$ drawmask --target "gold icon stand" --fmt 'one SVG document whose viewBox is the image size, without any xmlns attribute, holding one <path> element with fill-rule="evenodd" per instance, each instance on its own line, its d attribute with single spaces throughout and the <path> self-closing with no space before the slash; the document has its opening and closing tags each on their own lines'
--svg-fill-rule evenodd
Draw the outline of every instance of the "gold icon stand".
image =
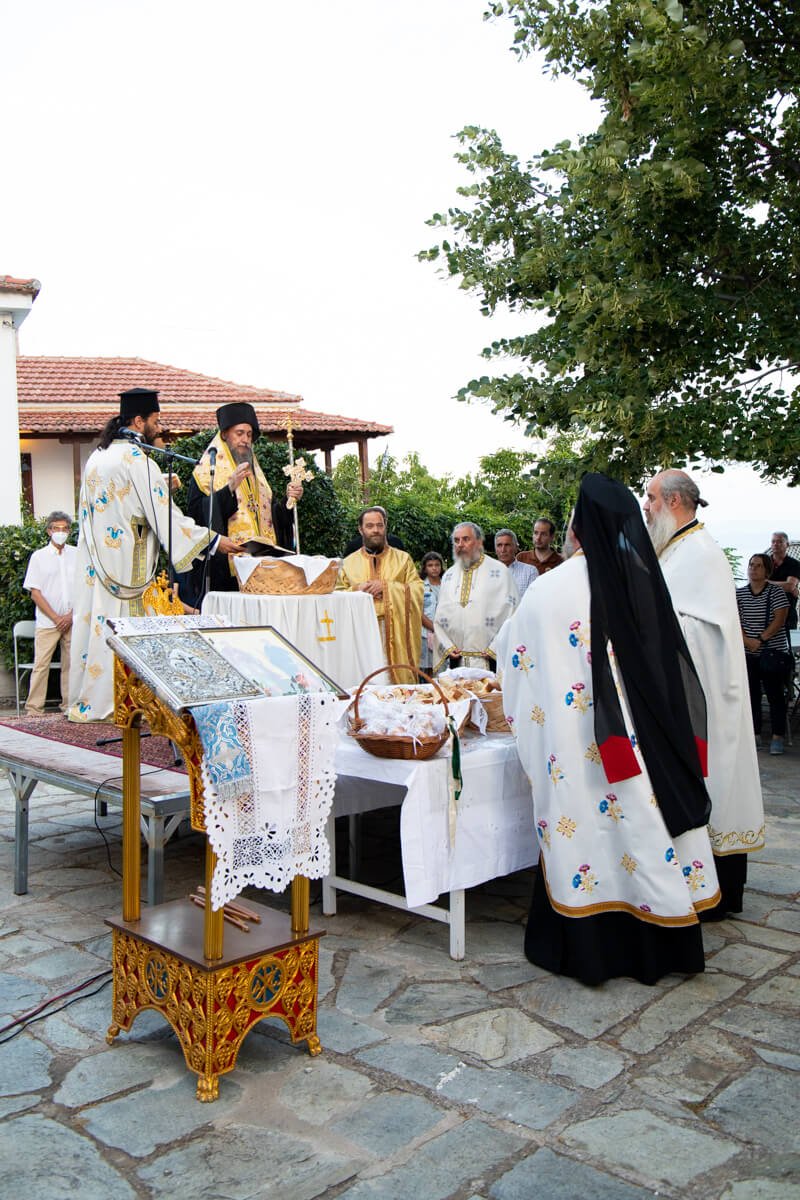
<svg viewBox="0 0 800 1200">
<path fill-rule="evenodd" d="M 141 911 L 140 778 L 140 721 L 145 717 L 153 733 L 166 735 L 182 750 L 189 774 L 192 829 L 206 833 L 201 772 L 202 748 L 191 714 L 174 714 L 120 659 L 115 659 L 115 723 L 123 728 L 123 918 L 106 920 L 113 933 L 113 1021 L 105 1038 L 110 1045 L 122 1030 L 129 1031 L 136 1016 L 147 1008 L 159 1012 L 173 1028 L 181 1044 L 187 1067 L 198 1075 L 197 1099 L 208 1103 L 219 1095 L 219 1076 L 233 1069 L 241 1044 L 251 1028 L 265 1016 L 284 1020 L 294 1043 L 305 1041 L 312 1057 L 322 1052 L 316 1030 L 317 1012 L 319 939 L 325 931 L 309 930 L 309 880 L 299 875 L 291 883 L 291 917 L 248 900 L 248 907 L 261 918 L 246 931 L 237 927 L 223 932 L 224 911 L 211 909 L 211 883 L 217 856 L 206 841 L 204 910 L 185 898 Z"/>
</svg>

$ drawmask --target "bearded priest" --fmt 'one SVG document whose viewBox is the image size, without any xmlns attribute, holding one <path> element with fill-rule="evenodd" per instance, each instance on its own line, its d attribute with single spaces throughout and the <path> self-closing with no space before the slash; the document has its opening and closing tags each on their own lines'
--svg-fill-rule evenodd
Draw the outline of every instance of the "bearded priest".
<svg viewBox="0 0 800 1200">
<path fill-rule="evenodd" d="M 337 590 L 364 591 L 372 596 L 380 630 L 387 665 L 410 664 L 414 671 L 392 671 L 394 682 L 416 683 L 421 645 L 423 583 L 410 556 L 404 551 L 394 548 L 387 543 L 388 521 L 386 510 L 379 506 L 370 506 L 362 510 L 357 521 L 363 546 L 343 560 L 336 586 Z"/>
</svg>

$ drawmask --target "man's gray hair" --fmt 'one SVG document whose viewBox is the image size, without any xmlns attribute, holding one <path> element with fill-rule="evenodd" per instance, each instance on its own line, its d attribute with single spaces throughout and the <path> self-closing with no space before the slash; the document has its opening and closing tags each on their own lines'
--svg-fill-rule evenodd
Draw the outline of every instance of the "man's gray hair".
<svg viewBox="0 0 800 1200">
<path fill-rule="evenodd" d="M 790 540 L 787 533 L 782 531 L 775 531 L 771 534 L 773 538 L 779 537 L 786 541 L 788 545 Z"/>
<path fill-rule="evenodd" d="M 65 522 L 71 529 L 72 523 L 72 517 L 63 511 L 55 510 L 48 515 L 45 522 L 45 526 L 48 531 L 52 525 L 61 522 Z"/>
<path fill-rule="evenodd" d="M 464 527 L 471 528 L 476 539 L 482 542 L 484 541 L 484 535 L 480 526 L 473 522 L 469 521 L 461 521 L 455 526 L 451 535 L 451 540 L 454 538 L 456 530 Z"/>
<path fill-rule="evenodd" d="M 698 506 L 706 507 L 708 502 L 701 498 L 699 488 L 687 473 L 681 470 L 673 468 L 662 472 L 660 478 L 661 494 L 666 500 L 676 494 L 680 499 L 682 504 L 695 510 Z"/>
<path fill-rule="evenodd" d="M 510 528 L 502 528 L 497 531 L 494 536 L 495 545 L 498 538 L 502 536 L 506 536 L 511 538 L 515 547 L 518 548 L 519 542 L 515 533 Z"/>
</svg>

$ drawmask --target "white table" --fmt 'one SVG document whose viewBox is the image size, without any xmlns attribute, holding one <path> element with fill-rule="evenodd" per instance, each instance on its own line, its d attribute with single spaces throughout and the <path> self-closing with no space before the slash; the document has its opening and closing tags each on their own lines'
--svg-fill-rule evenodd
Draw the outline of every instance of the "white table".
<svg viewBox="0 0 800 1200">
<path fill-rule="evenodd" d="M 328 822 L 332 869 L 335 873 L 335 818 L 401 803 L 401 844 L 405 897 L 334 874 L 323 879 L 323 914 L 336 915 L 336 891 L 343 891 L 404 909 L 450 925 L 450 955 L 461 960 L 465 954 L 465 889 L 536 864 L 538 857 L 530 786 L 519 762 L 513 737 L 501 734 L 462 738 L 462 770 L 464 786 L 457 804 L 455 844 L 449 845 L 449 743 L 431 760 L 419 762 L 378 758 L 367 753 L 353 739 L 343 734 L 336 760 L 337 780 L 334 807 Z M 450 910 L 431 902 L 449 892 Z"/>
<path fill-rule="evenodd" d="M 229 618 L 232 626 L 250 626 L 271 625 L 334 681 L 347 690 L 354 690 L 367 675 L 384 665 L 385 661 L 379 628 L 371 596 L 361 592 L 340 591 L 317 596 L 292 596 L 258 595 L 235 592 L 211 592 L 203 599 L 203 614 L 223 614 Z"/>
</svg>

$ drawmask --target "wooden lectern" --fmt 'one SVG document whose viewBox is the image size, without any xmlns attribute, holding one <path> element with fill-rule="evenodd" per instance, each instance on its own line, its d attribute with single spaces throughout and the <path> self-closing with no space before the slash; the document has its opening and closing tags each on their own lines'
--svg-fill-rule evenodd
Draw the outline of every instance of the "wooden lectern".
<svg viewBox="0 0 800 1200">
<path fill-rule="evenodd" d="M 317 1016 L 319 939 L 325 931 L 309 930 L 309 880 L 297 875 L 291 883 L 291 916 L 247 901 L 262 919 L 247 932 L 228 927 L 223 940 L 223 910 L 211 910 L 211 883 L 217 857 L 206 841 L 204 911 L 185 898 L 141 911 L 140 782 L 140 721 L 145 717 L 153 733 L 169 737 L 183 752 L 190 780 L 192 828 L 206 834 L 203 785 L 201 776 L 202 746 L 190 713 L 174 713 L 120 658 L 115 658 L 115 721 L 123 730 L 123 918 L 106 920 L 113 932 L 113 1021 L 106 1034 L 109 1045 L 145 1008 L 160 1012 L 178 1035 L 188 1068 L 198 1074 L 197 1099 L 208 1102 L 219 1097 L 219 1076 L 233 1069 L 245 1034 L 264 1017 L 277 1017 L 287 1024 L 293 1043 L 305 1041 L 311 1056 L 322 1052 L 316 1029 Z"/>
</svg>

